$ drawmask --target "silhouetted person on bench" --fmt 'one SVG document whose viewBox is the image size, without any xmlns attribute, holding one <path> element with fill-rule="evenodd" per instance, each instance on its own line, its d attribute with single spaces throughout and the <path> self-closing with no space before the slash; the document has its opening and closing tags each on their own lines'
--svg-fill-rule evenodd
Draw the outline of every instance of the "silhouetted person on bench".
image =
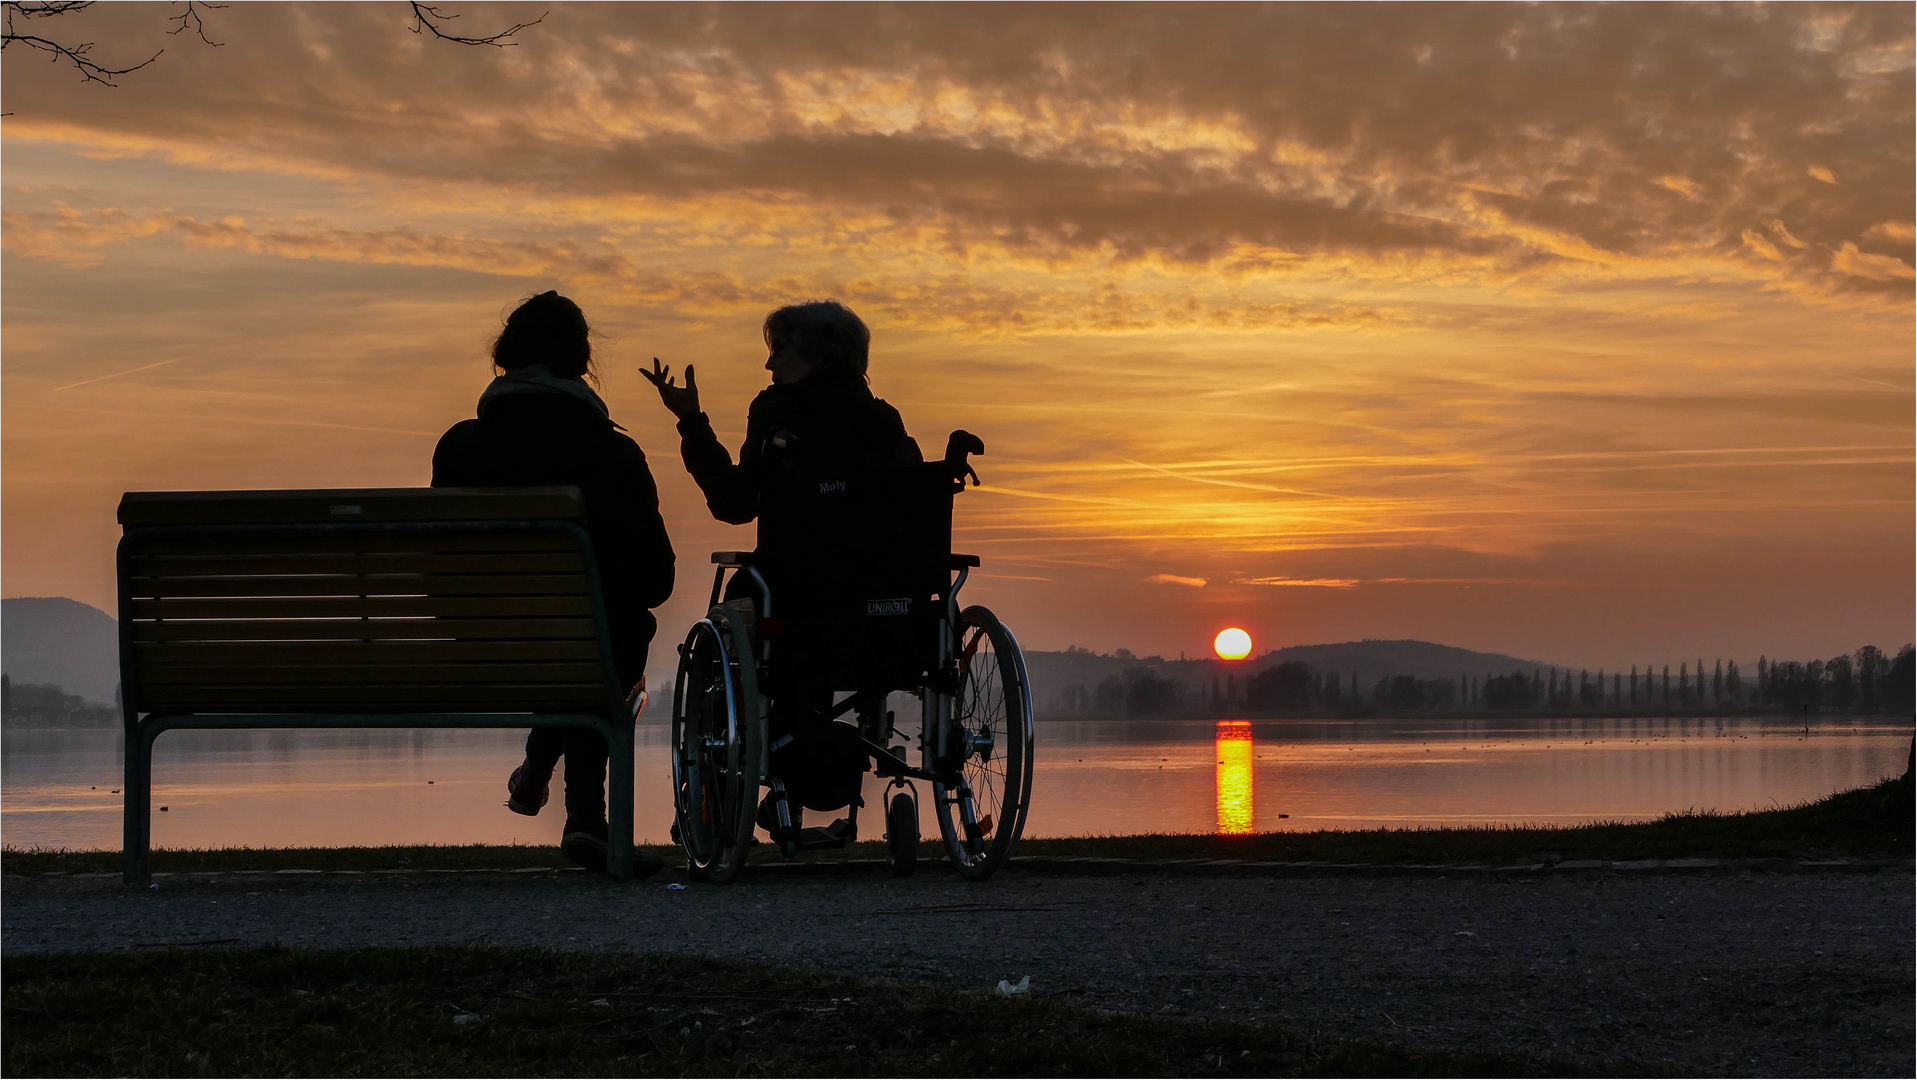
<svg viewBox="0 0 1917 1080">
<path fill-rule="evenodd" d="M 909 436 L 897 410 L 872 394 L 866 380 L 870 331 L 852 311 L 828 299 L 782 307 L 767 316 L 762 329 L 773 383 L 752 401 L 737 464 L 719 442 L 699 402 L 693 366 L 687 365 L 683 388 L 655 357 L 652 371 L 641 369 L 678 421 L 682 457 L 716 519 L 735 524 L 759 521 L 755 562 L 766 577 L 781 617 L 805 609 L 811 589 L 829 589 L 836 534 L 829 503 L 800 488 L 800 477 L 837 476 L 851 470 L 873 471 L 922 462 L 919 445 Z M 791 766 L 779 769 L 798 804 L 823 812 L 844 807 L 857 799 L 866 758 L 854 735 L 822 718 L 833 687 L 807 684 L 804 671 L 785 670 L 773 691 L 769 733 L 775 752 L 791 756 Z M 727 599 L 748 595 L 745 575 L 735 575 Z"/>
<path fill-rule="evenodd" d="M 610 420 L 607 406 L 585 381 L 592 368 L 589 326 L 579 307 L 550 290 L 527 300 L 511 313 L 493 346 L 493 362 L 501 372 L 478 398 L 477 418 L 461 421 L 442 436 L 433 456 L 434 487 L 572 485 L 581 489 L 606 606 L 617 673 L 636 711 L 642 692 L 647 651 L 657 625 L 650 610 L 671 596 L 675 558 L 660 514 L 655 484 L 641 449 Z M 560 849 L 569 859 L 602 873 L 606 864 L 608 833 L 603 789 L 609 752 L 603 737 L 589 729 L 535 728 L 528 737 L 525 760 L 508 779 L 509 809 L 535 816 L 550 797 L 549 781 L 560 756 L 565 757 L 565 825 Z M 643 877 L 662 864 L 636 855 L 635 871 Z"/>
</svg>

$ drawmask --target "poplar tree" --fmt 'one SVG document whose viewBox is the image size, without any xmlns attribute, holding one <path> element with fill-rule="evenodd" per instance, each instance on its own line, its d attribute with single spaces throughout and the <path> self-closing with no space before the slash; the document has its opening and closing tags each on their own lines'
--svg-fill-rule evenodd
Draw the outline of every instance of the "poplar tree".
<svg viewBox="0 0 1917 1080">
<path fill-rule="evenodd" d="M 1867 645 L 1857 651 L 1855 658 L 1858 700 L 1866 708 L 1875 708 L 1879 701 L 1879 683 L 1888 668 L 1888 657 L 1874 645 Z"/>
</svg>

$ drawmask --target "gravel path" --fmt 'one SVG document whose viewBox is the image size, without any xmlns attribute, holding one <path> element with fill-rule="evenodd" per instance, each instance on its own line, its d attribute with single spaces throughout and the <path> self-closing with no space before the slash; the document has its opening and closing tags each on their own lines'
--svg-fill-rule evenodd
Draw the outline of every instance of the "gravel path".
<svg viewBox="0 0 1917 1080">
<path fill-rule="evenodd" d="M 1911 873 L 1602 876 L 1558 879 L 1078 877 L 1012 871 L 979 886 L 944 875 L 750 876 L 729 888 L 622 885 L 574 873 L 375 876 L 204 875 L 163 878 L 157 891 L 129 891 L 111 877 L 7 877 L 0 943 L 4 955 L 222 940 L 321 947 L 481 943 L 672 951 L 831 967 L 869 976 L 984 988 L 1030 974 L 1034 992 L 1102 1009 L 1257 1020 L 1307 1032 L 1436 1047 L 1532 1052 L 1606 1069 L 1721 1075 L 1904 1075 L 1913 1074 L 1914 889 Z"/>
</svg>

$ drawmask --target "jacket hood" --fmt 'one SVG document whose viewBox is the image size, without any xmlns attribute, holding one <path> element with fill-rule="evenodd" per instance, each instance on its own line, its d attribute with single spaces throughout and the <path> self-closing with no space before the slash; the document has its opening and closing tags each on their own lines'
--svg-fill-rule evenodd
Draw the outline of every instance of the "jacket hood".
<svg viewBox="0 0 1917 1080">
<path fill-rule="evenodd" d="M 555 376 L 545 364 L 533 364 L 510 370 L 494 378 L 480 396 L 476 411 L 483 413 L 488 403 L 506 395 L 534 394 L 567 396 L 581 401 L 609 420 L 609 409 L 601 397 L 581 379 Z"/>
</svg>

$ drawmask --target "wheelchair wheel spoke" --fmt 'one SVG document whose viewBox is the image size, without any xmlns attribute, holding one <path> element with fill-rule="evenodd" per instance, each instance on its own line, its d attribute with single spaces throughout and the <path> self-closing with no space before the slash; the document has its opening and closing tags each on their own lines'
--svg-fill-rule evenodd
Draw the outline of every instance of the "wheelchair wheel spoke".
<svg viewBox="0 0 1917 1080">
<path fill-rule="evenodd" d="M 988 610 L 973 607 L 964 612 L 959 680 L 952 704 L 950 737 L 958 740 L 947 767 L 954 770 L 947 789 L 952 797 L 934 802 L 955 866 L 964 877 L 981 878 L 990 874 L 1006 859 L 1021 830 L 1029 784 L 1027 775 L 1030 754 L 1029 697 L 1023 683 L 1023 665 L 1014 639 Z"/>
</svg>

